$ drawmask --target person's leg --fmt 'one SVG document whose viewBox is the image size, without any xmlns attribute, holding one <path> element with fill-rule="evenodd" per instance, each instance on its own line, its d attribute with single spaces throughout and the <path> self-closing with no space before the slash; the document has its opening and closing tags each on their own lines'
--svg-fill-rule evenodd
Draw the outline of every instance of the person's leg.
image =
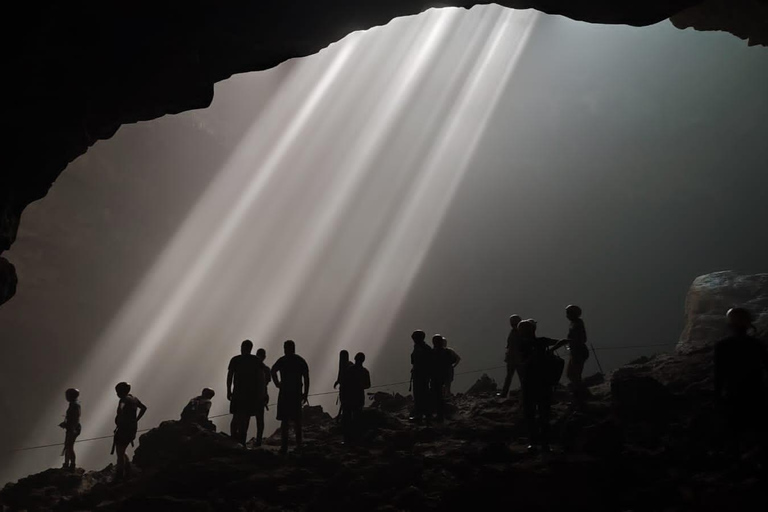
<svg viewBox="0 0 768 512">
<path fill-rule="evenodd" d="M 289 421 L 285 420 L 281 420 L 281 446 L 280 453 L 286 453 L 288 448 L 289 425 Z"/>
<path fill-rule="evenodd" d="M 508 396 L 515 370 L 514 366 L 507 362 L 506 374 L 502 389 L 500 395 L 505 398 L 509 397 Z"/>
<path fill-rule="evenodd" d="M 301 446 L 303 442 L 303 438 L 302 423 L 301 415 L 300 413 L 296 420 L 295 424 L 296 436 L 296 440 L 297 446 Z"/>
<path fill-rule="evenodd" d="M 523 406 L 529 437 L 529 445 L 535 445 L 538 441 L 536 417 L 536 403 L 534 393 L 530 386 L 523 386 Z"/>
<path fill-rule="evenodd" d="M 117 455 L 116 467 L 116 471 L 115 475 L 116 479 L 121 479 L 125 476 L 126 472 L 126 461 L 127 457 L 126 454 L 127 444 L 118 443 L 115 445 L 116 457 Z"/>
<path fill-rule="evenodd" d="M 264 420 L 265 409 L 263 404 L 261 404 L 257 407 L 256 416 L 257 431 L 256 438 L 256 446 L 262 446 L 264 427 L 265 429 Z"/>
<path fill-rule="evenodd" d="M 343 412 L 341 423 L 342 428 L 343 438 L 345 442 L 349 442 L 351 439 L 351 435 L 352 421 L 354 413 L 353 408 L 347 405 L 342 408 Z"/>
<path fill-rule="evenodd" d="M 539 427 L 540 443 L 545 450 L 549 450 L 550 434 L 551 399 L 553 393 L 549 389 L 542 392 L 541 397 L 538 403 L 539 421 Z"/>
<path fill-rule="evenodd" d="M 247 442 L 247 437 L 248 431 L 250 424 L 251 414 L 246 414 L 242 416 L 242 421 L 240 433 L 240 441 L 244 446 Z"/>
<path fill-rule="evenodd" d="M 233 412 L 232 417 L 230 424 L 230 437 L 235 440 L 239 442 L 240 438 L 239 431 L 240 419 L 239 414 Z"/>
<path fill-rule="evenodd" d="M 444 382 L 439 381 L 437 382 L 433 382 L 433 399 L 432 404 L 434 412 L 438 420 L 444 420 L 444 395 L 443 391 L 444 387 Z"/>
</svg>

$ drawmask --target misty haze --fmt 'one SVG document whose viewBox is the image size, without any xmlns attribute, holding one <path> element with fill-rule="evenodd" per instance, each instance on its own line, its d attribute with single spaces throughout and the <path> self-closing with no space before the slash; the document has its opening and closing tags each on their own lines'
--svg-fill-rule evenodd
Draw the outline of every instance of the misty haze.
<svg viewBox="0 0 768 512">
<path fill-rule="evenodd" d="M 641 356 L 673 351 L 683 329 L 685 295 L 695 277 L 717 271 L 766 272 L 768 197 L 765 175 L 768 164 L 768 53 L 728 34 L 677 30 L 667 21 L 645 28 L 588 24 L 545 14 L 486 6 L 468 10 L 438 9 L 350 35 L 314 56 L 287 61 L 270 70 L 236 75 L 217 84 L 211 107 L 126 126 L 72 162 L 44 197 L 27 208 L 10 254 L 20 278 L 17 294 L 0 308 L 1 483 L 60 465 L 61 446 L 13 453 L 12 449 L 60 443 L 65 388 L 81 390 L 83 438 L 106 438 L 77 444 L 78 466 L 97 470 L 109 463 L 117 381 L 128 381 L 149 410 L 138 426 L 144 430 L 177 417 L 187 401 L 207 385 L 216 391 L 211 411 L 218 431 L 229 432 L 226 368 L 245 338 L 266 351 L 268 366 L 283 354 L 283 340 L 292 339 L 309 365 L 312 395 L 333 391 L 340 349 L 364 353 L 375 390 L 408 394 L 412 330 L 442 334 L 461 358 L 452 392 L 464 392 L 485 372 L 500 385 L 505 375 L 503 358 L 511 313 L 537 319 L 539 336 L 564 339 L 569 329 L 565 305 L 579 304 L 593 348 L 583 375 L 611 371 Z M 338 408 L 335 393 L 308 399 L 334 416 Z M 279 427 L 270 406 L 265 435 Z"/>
</svg>

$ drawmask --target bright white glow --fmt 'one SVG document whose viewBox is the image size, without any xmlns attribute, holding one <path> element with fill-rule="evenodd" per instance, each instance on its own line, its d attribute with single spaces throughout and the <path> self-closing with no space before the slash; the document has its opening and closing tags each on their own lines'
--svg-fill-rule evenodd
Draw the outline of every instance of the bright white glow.
<svg viewBox="0 0 768 512">
<path fill-rule="evenodd" d="M 387 27 L 353 35 L 317 56 L 297 62 L 276 98 L 257 120 L 114 321 L 73 379 L 82 389 L 105 389 L 85 410 L 83 437 L 110 432 L 115 398 L 111 387 L 121 379 L 134 383 L 134 391 L 150 408 L 142 426 L 151 426 L 178 413 L 184 401 L 206 385 L 218 388 L 220 405 L 227 362 L 245 337 L 268 349 L 269 361 L 275 361 L 283 339 L 293 338 L 313 369 L 313 391 L 325 391 L 332 385 L 337 349 L 364 350 L 374 358 L 431 244 L 501 94 L 507 85 L 537 14 L 494 7 L 470 21 L 457 9 L 431 10 L 412 20 L 398 20 Z M 48 440 L 49 419 L 59 408 L 58 401 L 31 443 Z M 83 462 L 91 448 L 103 450 L 103 444 L 80 444 L 79 457 Z M 469 43 L 458 49 L 450 36 L 461 33 Z"/>
</svg>

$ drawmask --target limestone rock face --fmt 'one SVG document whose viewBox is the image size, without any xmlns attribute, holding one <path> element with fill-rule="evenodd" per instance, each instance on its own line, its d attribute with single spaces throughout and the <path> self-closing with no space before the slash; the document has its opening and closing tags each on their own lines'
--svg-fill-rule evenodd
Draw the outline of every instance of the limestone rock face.
<svg viewBox="0 0 768 512">
<path fill-rule="evenodd" d="M 385 24 L 397 17 L 417 14 L 431 7 L 452 6 L 468 8 L 488 1 L 378 0 L 297 0 L 290 2 L 206 2 L 134 0 L 128 9 L 109 1 L 85 0 L 77 3 L 47 1 L 15 3 L 14 22 L 6 35 L 10 52 L 6 67 L 12 89 L 5 123 L 13 127 L 8 163 L 0 174 L 0 254 L 14 242 L 22 211 L 32 202 L 43 197 L 66 166 L 99 140 L 111 138 L 122 125 L 208 106 L 212 100 L 214 84 L 234 74 L 271 68 L 289 59 L 311 55 L 351 32 Z M 536 10 L 589 22 L 644 26 L 656 23 L 703 3 L 699 0 L 629 0 L 609 2 L 602 0 L 497 0 L 501 6 Z M 674 20 L 677 25 L 710 30 L 730 30 L 754 44 L 766 44 L 765 17 L 756 16 L 754 6 L 765 6 L 765 0 L 718 1 L 702 10 L 690 10 Z M 14 288 L 3 284 L 17 282 L 11 265 L 0 266 L 0 305 L 13 294 Z"/>
<path fill-rule="evenodd" d="M 747 275 L 731 271 L 723 271 L 704 275 L 695 279 L 688 292 L 685 306 L 686 324 L 677 346 L 677 352 L 686 353 L 710 346 L 717 340 L 726 335 L 724 316 L 728 309 L 735 306 L 745 307 L 751 311 L 756 320 L 755 324 L 760 335 L 764 337 L 768 330 L 768 273 Z"/>
</svg>

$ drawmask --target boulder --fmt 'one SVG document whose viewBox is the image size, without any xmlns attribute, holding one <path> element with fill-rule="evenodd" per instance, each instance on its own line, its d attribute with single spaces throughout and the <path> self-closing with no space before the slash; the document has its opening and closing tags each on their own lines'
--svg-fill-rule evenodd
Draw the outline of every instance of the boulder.
<svg viewBox="0 0 768 512">
<path fill-rule="evenodd" d="M 693 282 L 686 297 L 685 310 L 686 323 L 676 348 L 678 353 L 685 354 L 712 346 L 714 342 L 726 335 L 725 314 L 729 308 L 736 306 L 744 307 L 751 311 L 756 320 L 755 324 L 760 334 L 764 337 L 768 331 L 768 273 L 747 275 L 731 271 L 721 271 L 697 277 Z"/>
<path fill-rule="evenodd" d="M 625 367 L 614 372 L 611 378 L 611 391 L 615 408 L 619 417 L 625 420 L 636 421 L 663 422 L 668 418 L 673 406 L 674 397 L 667 387 L 649 375 L 634 371 L 634 367 Z"/>
<path fill-rule="evenodd" d="M 171 420 L 163 422 L 157 427 L 140 436 L 139 441 L 133 460 L 136 465 L 142 468 L 147 468 L 190 461 L 199 461 L 244 449 L 240 444 L 225 434 L 214 432 L 194 423 L 183 422 Z"/>
<path fill-rule="evenodd" d="M 493 379 L 486 374 L 483 374 L 469 389 L 466 394 L 472 396 L 484 395 L 496 393 L 498 389 L 498 386 L 494 379 Z"/>
</svg>

